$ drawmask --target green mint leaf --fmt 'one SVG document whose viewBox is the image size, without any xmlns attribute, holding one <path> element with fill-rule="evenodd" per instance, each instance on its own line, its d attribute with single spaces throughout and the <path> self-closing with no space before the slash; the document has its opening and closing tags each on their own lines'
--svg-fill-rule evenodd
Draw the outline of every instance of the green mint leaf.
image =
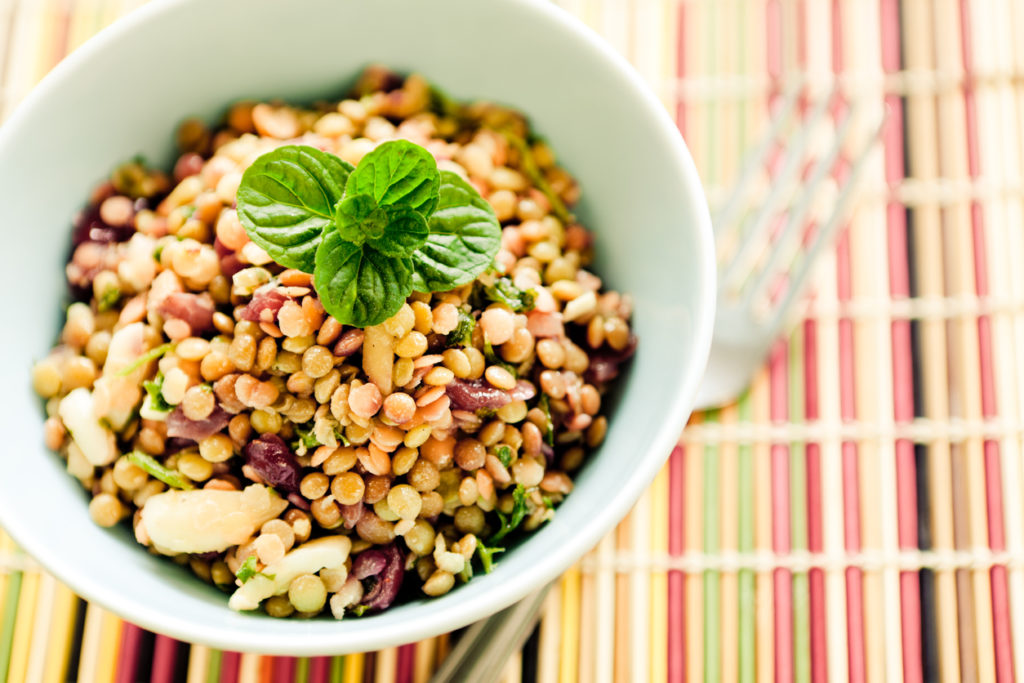
<svg viewBox="0 0 1024 683">
<path fill-rule="evenodd" d="M 355 607 L 349 608 L 349 612 L 351 612 L 354 616 L 359 617 L 363 616 L 366 611 L 367 611 L 368 607 L 367 605 L 356 605 Z"/>
<path fill-rule="evenodd" d="M 136 450 L 126 456 L 129 461 L 155 478 L 173 488 L 188 490 L 194 488 L 190 481 L 185 478 L 178 472 L 167 468 L 161 464 L 151 456 L 145 453 Z"/>
<path fill-rule="evenodd" d="M 345 187 L 345 196 L 369 195 L 378 207 L 399 206 L 407 208 L 427 216 L 431 214 L 437 206 L 440 180 L 435 160 L 427 150 L 420 146 L 405 140 L 395 140 L 382 143 L 364 157 L 350 176 Z"/>
<path fill-rule="evenodd" d="M 412 290 L 410 258 L 405 257 L 395 258 L 385 256 L 369 245 L 360 246 L 344 241 L 337 231 L 327 231 L 317 251 L 314 284 L 325 310 L 343 324 L 365 327 L 381 323 L 399 310 Z"/>
<path fill-rule="evenodd" d="M 335 219 L 340 236 L 346 241 L 359 245 L 369 242 L 380 253 L 390 256 L 404 257 L 409 256 L 425 242 L 429 232 L 426 221 L 421 214 L 409 208 L 393 206 L 378 207 L 371 196 L 363 194 L 345 197 L 338 205 L 335 214 Z"/>
<path fill-rule="evenodd" d="M 502 444 L 496 447 L 494 451 L 494 454 L 499 460 L 504 467 L 510 467 L 512 460 L 512 451 L 510 446 Z"/>
<path fill-rule="evenodd" d="M 236 572 L 236 576 L 241 583 L 245 583 L 259 573 L 257 569 L 257 558 L 253 555 L 249 555 Z"/>
<path fill-rule="evenodd" d="M 381 237 L 387 224 L 387 216 L 384 210 L 379 207 L 373 197 L 367 194 L 359 194 L 344 197 L 337 205 L 335 211 L 335 223 L 342 238 L 346 241 L 359 245 L 370 239 L 375 239 Z"/>
<path fill-rule="evenodd" d="M 427 240 L 429 233 L 427 222 L 422 215 L 411 209 L 388 207 L 385 211 L 387 218 L 387 222 L 382 235 L 377 239 L 371 240 L 369 244 L 380 253 L 395 257 L 408 257 L 413 255 Z"/>
<path fill-rule="evenodd" d="M 134 361 L 117 373 L 119 376 L 124 377 L 131 374 L 140 367 L 149 361 L 157 359 L 175 348 L 176 343 L 169 342 L 158 346 L 144 353 Z"/>
<path fill-rule="evenodd" d="M 313 147 L 289 145 L 278 148 L 259 157 L 244 173 L 237 194 L 238 215 L 251 240 L 261 247 L 280 265 L 312 273 L 323 230 L 333 224 L 335 206 L 342 197 L 353 169 L 351 165 L 332 155 Z"/>
<path fill-rule="evenodd" d="M 154 380 L 147 380 L 143 381 L 142 385 L 147 394 L 150 398 L 152 408 L 157 411 L 162 412 L 170 412 L 175 408 L 164 399 L 162 392 L 162 388 L 164 380 L 164 375 L 159 372 Z"/>
<path fill-rule="evenodd" d="M 526 500 L 526 493 L 524 487 L 518 483 L 513 493 L 513 497 L 514 505 L 511 514 L 507 517 L 499 512 L 498 515 L 501 522 L 501 527 L 498 532 L 491 537 L 488 541 L 488 545 L 494 545 L 519 526 L 525 518 L 528 512 Z"/>
<path fill-rule="evenodd" d="M 513 284 L 512 280 L 506 277 L 497 279 L 494 284 L 484 288 L 484 294 L 491 301 L 509 306 L 513 311 L 518 313 L 530 311 L 534 308 L 536 293 L 534 289 L 522 290 Z"/>
<path fill-rule="evenodd" d="M 445 291 L 469 283 L 493 262 L 500 246 L 501 228 L 491 207 L 470 184 L 453 172 L 442 170 L 438 206 L 428 220 L 430 233 L 426 241 L 413 256 L 414 272 L 413 287 L 419 292 Z"/>
<path fill-rule="evenodd" d="M 475 318 L 469 313 L 462 309 L 459 309 L 459 319 L 456 329 L 447 335 L 447 342 L 449 346 L 461 345 L 462 346 L 468 346 L 472 345 L 472 337 L 476 322 Z"/>
</svg>

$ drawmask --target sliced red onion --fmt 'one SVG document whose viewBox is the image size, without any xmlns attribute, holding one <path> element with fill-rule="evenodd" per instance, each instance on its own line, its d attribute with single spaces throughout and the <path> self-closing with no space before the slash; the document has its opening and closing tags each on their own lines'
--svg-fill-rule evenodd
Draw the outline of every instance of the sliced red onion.
<svg viewBox="0 0 1024 683">
<path fill-rule="evenodd" d="M 468 380 L 456 379 L 447 385 L 446 392 L 451 401 L 451 409 L 474 411 L 481 409 L 496 409 L 508 404 L 513 400 L 509 393 L 493 386 L 483 379 L 472 379 Z"/>
<path fill-rule="evenodd" d="M 198 154 L 191 152 L 180 155 L 175 165 L 173 171 L 173 177 L 176 182 L 180 182 L 189 176 L 198 175 L 202 170 L 204 163 L 203 158 Z"/>
<path fill-rule="evenodd" d="M 360 350 L 363 344 L 365 334 L 362 329 L 354 328 L 350 328 L 343 332 L 336 343 L 333 350 L 334 355 L 341 357 L 346 357 L 354 354 Z"/>
<path fill-rule="evenodd" d="M 223 244 L 219 238 L 215 238 L 214 247 L 219 259 L 222 274 L 227 278 L 231 278 L 234 274 L 249 266 L 242 261 L 236 252 Z"/>
<path fill-rule="evenodd" d="M 175 292 L 168 295 L 160 305 L 158 309 L 159 313 L 168 318 L 178 318 L 189 324 L 193 335 L 197 335 L 212 328 L 215 309 L 212 299 L 207 294 L 199 295 L 183 292 Z"/>
<path fill-rule="evenodd" d="M 361 580 L 380 574 L 386 566 L 388 561 L 388 556 L 383 549 L 372 548 L 364 551 L 355 557 L 352 567 L 352 574 L 357 578 Z"/>
<path fill-rule="evenodd" d="M 286 499 L 296 507 L 305 511 L 311 510 L 310 501 L 305 498 L 299 493 L 287 493 Z"/>
<path fill-rule="evenodd" d="M 276 320 L 277 313 L 289 298 L 277 289 L 269 288 L 256 291 L 250 301 L 242 311 L 240 315 L 242 319 L 254 322 L 272 322 Z"/>
<path fill-rule="evenodd" d="M 269 485 L 287 494 L 298 493 L 301 474 L 301 469 L 293 453 L 279 436 L 272 434 L 263 434 L 257 439 L 247 444 L 243 450 L 243 455 L 248 465 Z"/>
<path fill-rule="evenodd" d="M 535 386 L 531 381 L 519 379 L 516 384 L 515 387 L 508 392 L 512 400 L 521 400 L 525 401 L 533 398 L 538 394 Z"/>
<path fill-rule="evenodd" d="M 632 357 L 635 352 L 637 344 L 637 339 L 635 335 L 631 335 L 627 346 L 621 351 L 604 348 L 596 352 L 591 356 L 589 366 L 585 374 L 586 380 L 591 383 L 604 383 L 614 379 L 619 375 L 621 365 Z"/>
<path fill-rule="evenodd" d="M 364 503 L 360 502 L 352 505 L 341 505 L 341 514 L 346 529 L 354 529 L 362 517 L 365 509 Z"/>
<path fill-rule="evenodd" d="M 210 416 L 203 420 L 191 420 L 184 415 L 182 407 L 178 406 L 166 418 L 167 432 L 168 438 L 179 438 L 188 439 L 197 442 L 210 436 L 220 431 L 227 426 L 231 416 L 220 407 L 216 406 Z"/>
<path fill-rule="evenodd" d="M 376 579 L 372 587 L 365 595 L 361 604 L 371 610 L 384 610 L 393 603 L 399 592 L 404 578 L 404 555 L 395 543 L 380 548 L 380 552 L 386 556 L 386 564 L 379 572 L 368 580 Z"/>
<path fill-rule="evenodd" d="M 76 216 L 73 224 L 72 243 L 75 247 L 85 242 L 91 242 L 106 243 L 127 241 L 136 232 L 132 223 L 122 226 L 112 226 L 107 224 L 100 218 L 99 202 L 88 206 Z"/>
</svg>

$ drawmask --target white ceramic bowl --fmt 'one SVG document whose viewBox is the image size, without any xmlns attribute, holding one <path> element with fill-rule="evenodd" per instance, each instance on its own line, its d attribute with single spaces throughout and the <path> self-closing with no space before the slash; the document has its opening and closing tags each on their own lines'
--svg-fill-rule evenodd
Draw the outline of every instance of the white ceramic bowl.
<svg viewBox="0 0 1024 683">
<path fill-rule="evenodd" d="M 7 246 L 0 251 L 0 266 L 12 291 L 5 301 L 7 328 L 0 379 L 9 392 L 1 420 L 4 444 L 0 458 L 0 522 L 26 551 L 81 595 L 148 629 L 225 649 L 296 655 L 330 654 L 370 650 L 429 637 L 487 616 L 553 579 L 587 551 L 623 517 L 663 464 L 689 413 L 710 345 L 715 287 L 711 229 L 702 190 L 688 152 L 667 113 L 628 65 L 586 27 L 543 0 L 158 0 L 109 27 L 58 66 L 0 129 L 0 229 Z M 583 187 L 579 216 L 597 235 L 598 271 L 611 286 L 634 295 L 639 350 L 612 404 L 607 441 L 579 475 L 576 487 L 551 522 L 501 559 L 497 569 L 438 599 L 416 601 L 364 619 L 281 620 L 229 611 L 225 596 L 168 561 L 145 553 L 125 527 L 104 531 L 90 522 L 86 494 L 42 443 L 40 403 L 30 389 L 29 366 L 48 350 L 60 325 L 71 218 L 95 184 L 119 162 L 140 153 L 157 162 L 170 163 L 175 125 L 189 114 L 214 119 L 234 100 L 245 98 L 307 99 L 339 94 L 370 61 L 423 74 L 458 99 L 485 98 L 511 104 L 527 113 Z"/>
</svg>

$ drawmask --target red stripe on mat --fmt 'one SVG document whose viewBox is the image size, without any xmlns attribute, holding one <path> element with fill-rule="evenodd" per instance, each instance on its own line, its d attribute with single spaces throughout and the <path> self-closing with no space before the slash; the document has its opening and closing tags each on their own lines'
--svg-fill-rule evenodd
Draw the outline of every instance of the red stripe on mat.
<svg viewBox="0 0 1024 683">
<path fill-rule="evenodd" d="M 812 681 L 827 681 L 827 649 L 826 612 L 824 572 L 821 568 L 811 568 L 809 575 L 811 672 Z M 820 444 L 808 443 L 805 450 L 806 458 L 808 549 L 811 553 L 823 553 L 823 527 L 821 477 L 821 461 Z M 804 364 L 805 418 L 807 422 L 814 422 L 820 418 L 818 393 L 817 340 L 817 326 L 815 321 L 807 321 L 804 325 Z"/>
<path fill-rule="evenodd" d="M 398 647 L 396 666 L 396 679 L 397 683 L 412 683 L 414 671 L 414 662 L 415 644 L 409 644 Z"/>
<path fill-rule="evenodd" d="M 151 673 L 151 683 L 172 683 L 175 674 L 178 645 L 178 641 L 162 635 L 157 635 L 155 640 Z"/>
<path fill-rule="evenodd" d="M 309 674 L 308 679 L 309 683 L 328 683 L 330 672 L 330 663 L 331 661 L 329 657 L 310 657 Z"/>
<path fill-rule="evenodd" d="M 996 672 L 998 681 L 1011 681 L 1015 679 L 1012 645 L 1011 622 L 1007 571 L 1005 566 L 994 566 L 991 571 L 991 581 Z M 968 168 L 972 180 L 980 175 L 980 163 L 978 149 L 977 113 L 974 86 L 970 13 L 966 1 L 960 2 L 962 53 L 963 64 L 966 75 L 964 95 L 967 135 Z M 989 543 L 992 550 L 998 552 L 1005 551 L 1005 534 L 1003 514 L 1001 462 L 999 443 L 989 438 L 984 445 Z M 998 418 L 998 407 L 996 402 L 990 317 L 983 315 L 978 318 L 982 409 L 985 419 Z M 990 291 L 987 274 L 986 243 L 984 216 L 980 202 L 972 201 L 973 246 L 975 262 L 976 292 L 979 297 L 987 297 Z"/>
<path fill-rule="evenodd" d="M 274 657 L 272 665 L 271 680 L 275 683 L 292 683 L 294 679 L 296 661 L 294 657 Z"/>
<path fill-rule="evenodd" d="M 241 655 L 237 652 L 223 652 L 221 659 L 220 683 L 237 683 L 239 674 L 240 662 Z"/>
<path fill-rule="evenodd" d="M 863 610 L 863 577 L 861 569 L 849 566 L 846 570 L 847 601 L 848 673 L 851 683 L 863 683 L 866 677 L 864 617 Z M 841 445 L 843 493 L 844 547 L 849 554 L 858 553 L 861 549 L 859 474 L 859 460 L 857 443 L 848 441 Z M 840 416 L 843 421 L 851 422 L 856 419 L 854 350 L 853 341 L 853 323 L 848 317 L 838 320 L 840 405 Z M 842 233 L 837 248 L 837 297 L 842 302 L 849 301 L 852 297 L 851 263 L 848 233 Z"/>
<path fill-rule="evenodd" d="M 667 574 L 668 618 L 667 669 L 669 683 L 683 683 L 685 679 L 685 658 L 684 573 L 677 569 L 672 569 Z M 684 515 L 684 449 L 678 446 L 672 452 L 669 462 L 669 528 L 668 549 L 671 557 L 680 557 L 683 553 Z"/>
<path fill-rule="evenodd" d="M 778 568 L 773 571 L 775 610 L 774 618 L 776 643 L 775 654 L 775 680 L 784 682 L 793 680 L 794 675 L 792 574 L 789 569 Z M 773 551 L 780 555 L 787 555 L 791 550 L 789 449 L 785 444 L 772 444 L 770 454 L 772 505 L 772 521 Z M 780 341 L 773 350 L 769 362 L 770 388 L 770 417 L 773 422 L 783 422 L 788 419 L 787 345 Z"/>
<path fill-rule="evenodd" d="M 137 679 L 137 671 L 139 660 L 140 647 L 143 631 L 138 626 L 125 622 L 121 635 L 121 640 L 115 678 L 115 683 L 134 683 Z"/>
</svg>

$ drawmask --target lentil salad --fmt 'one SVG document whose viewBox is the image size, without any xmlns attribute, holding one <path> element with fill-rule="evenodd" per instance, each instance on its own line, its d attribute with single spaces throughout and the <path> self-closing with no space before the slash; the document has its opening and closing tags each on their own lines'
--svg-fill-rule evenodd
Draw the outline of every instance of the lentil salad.
<svg viewBox="0 0 1024 683">
<path fill-rule="evenodd" d="M 593 246 L 590 234 L 569 212 L 580 190 L 519 113 L 490 104 L 458 105 L 415 74 L 403 79 L 382 68 L 369 68 L 348 99 L 304 108 L 269 102 L 235 104 L 218 130 L 187 120 L 178 131 L 180 155 L 170 177 L 135 160 L 118 168 L 76 220 L 67 278 L 78 300 L 69 306 L 59 345 L 33 368 L 34 387 L 46 401 L 45 440 L 92 495 L 89 514 L 101 527 L 129 521 L 139 543 L 188 567 L 201 579 L 232 593 L 229 606 L 281 617 L 329 612 L 336 617 L 385 609 L 403 594 L 442 595 L 477 571 L 489 571 L 509 540 L 542 525 L 572 488 L 572 474 L 604 437 L 603 395 L 635 348 L 629 297 L 607 290 L 589 268 Z M 471 282 L 447 291 L 412 292 L 386 320 L 363 328 L 341 323 L 326 312 L 310 273 L 280 266 L 250 237 L 237 198 L 245 171 L 264 154 L 294 143 L 333 153 L 353 167 L 388 141 L 400 139 L 426 148 L 440 170 L 456 174 L 485 199 L 502 232 L 494 264 Z"/>
</svg>

